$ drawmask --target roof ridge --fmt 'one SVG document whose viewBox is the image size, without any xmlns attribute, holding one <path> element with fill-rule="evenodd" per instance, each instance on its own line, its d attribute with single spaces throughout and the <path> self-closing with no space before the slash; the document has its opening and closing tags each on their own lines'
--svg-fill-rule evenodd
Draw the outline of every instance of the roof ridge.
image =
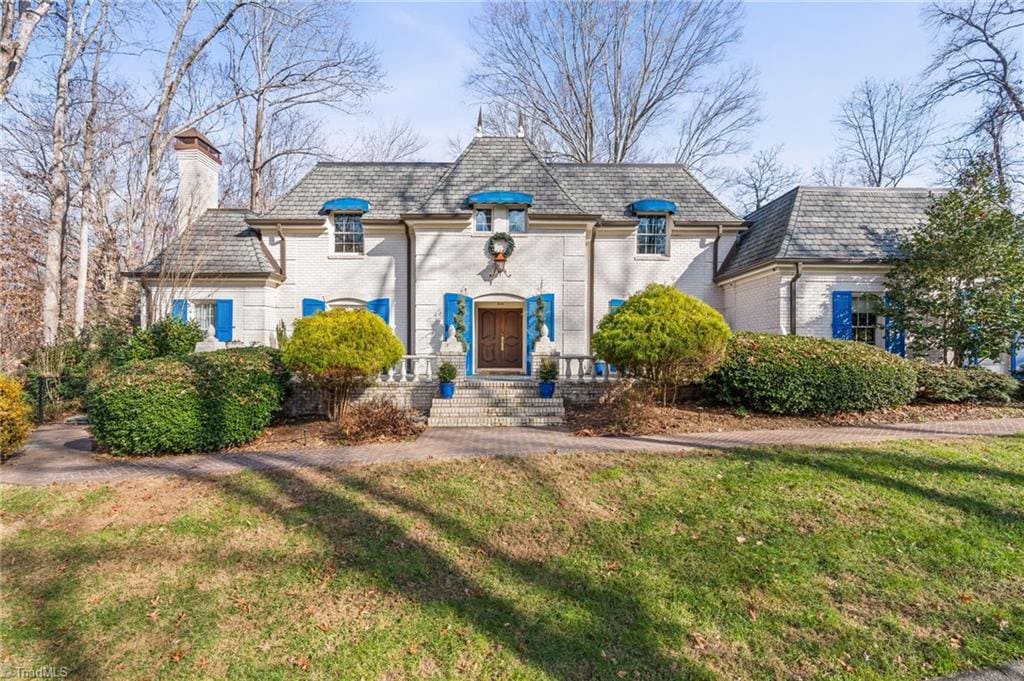
<svg viewBox="0 0 1024 681">
<path fill-rule="evenodd" d="M 417 211 L 421 212 L 425 210 L 426 205 L 443 184 L 454 172 L 469 152 L 477 143 L 481 137 L 474 137 L 473 139 L 456 159 L 452 161 L 449 167 L 435 183 L 431 189 L 418 204 Z"/>
<path fill-rule="evenodd" d="M 587 213 L 573 195 L 568 192 L 552 171 L 548 164 L 543 160 L 529 142 L 524 138 L 515 138 L 520 140 L 534 158 L 541 166 L 554 183 L 562 193 L 570 202 L 578 210 L 582 213 Z"/>
<path fill-rule="evenodd" d="M 783 239 L 778 251 L 777 257 L 784 257 L 788 252 L 793 233 L 797 228 L 796 216 L 799 214 L 800 206 L 802 199 L 801 186 L 797 185 L 794 189 L 795 195 L 793 199 L 793 205 L 788 214 L 783 235 Z"/>
<path fill-rule="evenodd" d="M 685 166 L 681 164 L 675 164 L 680 166 L 683 172 L 692 180 L 696 183 L 698 187 L 708 195 L 721 207 L 730 215 L 742 221 L 743 219 L 722 202 L 717 195 L 709 191 L 705 185 Z"/>
</svg>

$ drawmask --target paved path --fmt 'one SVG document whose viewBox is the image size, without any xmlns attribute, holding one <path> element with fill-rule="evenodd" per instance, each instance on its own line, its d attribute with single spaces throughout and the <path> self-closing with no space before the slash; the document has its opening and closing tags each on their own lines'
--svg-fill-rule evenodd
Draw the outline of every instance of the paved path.
<svg viewBox="0 0 1024 681">
<path fill-rule="evenodd" d="M 967 672 L 953 676 L 945 677 L 937 681 L 1024 681 L 1024 662 L 1014 662 L 998 667 Z"/>
<path fill-rule="evenodd" d="M 103 482 L 162 475 L 207 476 L 225 475 L 249 469 L 281 469 L 331 467 L 358 463 L 493 456 L 516 456 L 547 453 L 640 451 L 671 452 L 694 449 L 718 449 L 765 445 L 825 445 L 874 442 L 894 439 L 951 438 L 978 435 L 1004 435 L 1024 432 L 1024 418 L 994 419 L 840 427 L 599 438 L 579 438 L 560 428 L 431 428 L 413 442 L 295 450 L 168 456 L 124 461 L 91 455 L 89 434 L 85 427 L 59 424 L 37 428 L 24 452 L 0 467 L 0 483 L 28 485 L 85 482 Z"/>
</svg>

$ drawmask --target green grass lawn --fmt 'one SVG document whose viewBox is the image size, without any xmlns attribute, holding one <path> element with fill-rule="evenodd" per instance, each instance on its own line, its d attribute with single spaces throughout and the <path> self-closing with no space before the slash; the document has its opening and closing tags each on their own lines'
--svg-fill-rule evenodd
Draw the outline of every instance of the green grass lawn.
<svg viewBox="0 0 1024 681">
<path fill-rule="evenodd" d="M 1024 657 L 1024 437 L 940 443 L 905 442 L 863 447 L 763 449 L 686 455 L 597 455 L 376 465 L 331 472 L 250 473 L 219 480 L 147 480 L 104 486 L 0 489 L 3 522 L 0 615 L 1 667 L 67 666 L 73 678 L 335 678 L 356 679 L 925 678 Z"/>
</svg>

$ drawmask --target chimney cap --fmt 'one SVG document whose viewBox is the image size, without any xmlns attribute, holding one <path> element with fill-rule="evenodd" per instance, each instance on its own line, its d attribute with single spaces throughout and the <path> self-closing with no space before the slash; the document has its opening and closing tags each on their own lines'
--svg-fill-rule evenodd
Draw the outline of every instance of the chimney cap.
<svg viewBox="0 0 1024 681">
<path fill-rule="evenodd" d="M 219 150 L 215 146 L 204 134 L 194 127 L 191 127 L 186 130 L 176 135 L 174 149 L 179 150 L 197 149 L 203 152 L 213 160 L 219 164 L 221 162 Z"/>
</svg>

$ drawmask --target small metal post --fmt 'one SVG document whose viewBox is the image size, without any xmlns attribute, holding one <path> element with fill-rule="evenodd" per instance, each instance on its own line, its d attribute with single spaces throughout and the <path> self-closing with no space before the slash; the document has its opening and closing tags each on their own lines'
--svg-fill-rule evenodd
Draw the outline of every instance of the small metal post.
<svg viewBox="0 0 1024 681">
<path fill-rule="evenodd" d="M 37 425 L 41 425 L 43 423 L 45 416 L 45 401 L 47 382 L 46 376 L 42 375 L 37 376 L 36 384 L 37 393 L 36 416 Z"/>
</svg>

